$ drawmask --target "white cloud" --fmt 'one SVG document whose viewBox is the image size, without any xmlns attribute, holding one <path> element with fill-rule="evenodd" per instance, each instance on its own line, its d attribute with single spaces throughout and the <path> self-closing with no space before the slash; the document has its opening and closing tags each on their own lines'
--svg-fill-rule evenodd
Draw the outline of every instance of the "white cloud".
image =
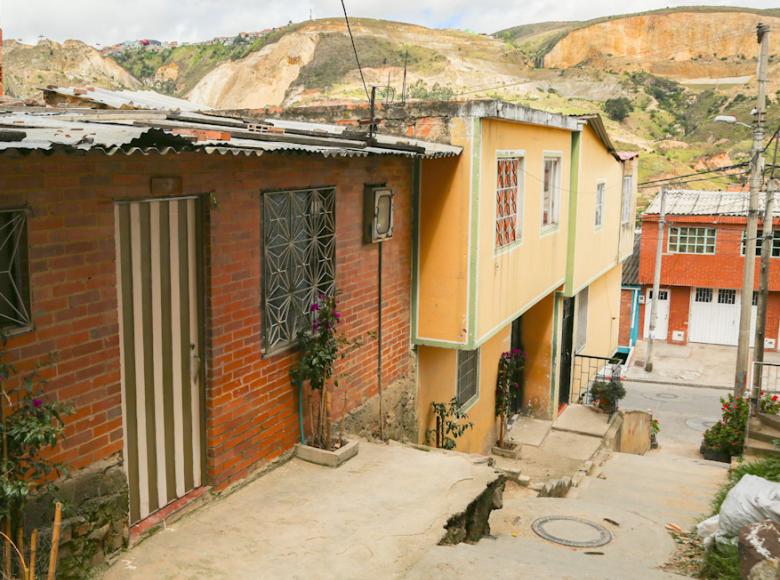
<svg viewBox="0 0 780 580">
<path fill-rule="evenodd" d="M 341 16 L 341 6 L 338 0 L 147 0 L 0 0 L 0 24 L 6 38 L 20 38 L 27 42 L 35 41 L 39 35 L 59 40 L 77 38 L 92 43 L 110 44 L 129 39 L 152 38 L 162 40 L 192 41 L 283 25 L 288 22 L 309 19 L 310 10 L 315 18 Z M 516 25 L 551 20 L 580 20 L 616 13 L 615 0 L 525 0 L 392 0 L 346 0 L 350 16 L 379 18 L 417 23 L 428 26 L 465 28 L 481 32 L 491 32 Z M 617 7 L 638 11 L 674 6 L 701 4 L 700 0 L 677 1 L 663 0 L 637 0 Z M 773 7 L 777 0 L 766 0 L 719 2 L 711 0 L 707 3 L 760 8 Z"/>
</svg>

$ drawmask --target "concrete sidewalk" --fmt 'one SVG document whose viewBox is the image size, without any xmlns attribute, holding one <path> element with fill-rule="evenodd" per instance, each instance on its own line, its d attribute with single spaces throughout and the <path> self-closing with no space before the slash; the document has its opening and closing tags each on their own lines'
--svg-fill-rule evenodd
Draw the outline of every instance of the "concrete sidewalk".
<svg viewBox="0 0 780 580">
<path fill-rule="evenodd" d="M 443 538 L 448 517 L 461 512 L 498 477 L 495 470 L 464 455 L 422 451 L 397 444 L 379 445 L 361 441 L 359 455 L 337 469 L 318 466 L 294 459 L 239 490 L 192 513 L 128 551 L 105 573 L 105 579 L 266 578 L 403 578 L 405 571 Z"/>
<path fill-rule="evenodd" d="M 710 388 L 733 390 L 737 348 L 729 346 L 690 343 L 686 345 L 677 345 L 664 342 L 656 342 L 654 346 L 654 357 L 653 372 L 647 373 L 644 368 L 647 345 L 645 341 L 638 341 L 625 377 L 628 381 Z M 766 362 L 780 364 L 780 353 L 768 351 L 764 354 Z"/>
</svg>

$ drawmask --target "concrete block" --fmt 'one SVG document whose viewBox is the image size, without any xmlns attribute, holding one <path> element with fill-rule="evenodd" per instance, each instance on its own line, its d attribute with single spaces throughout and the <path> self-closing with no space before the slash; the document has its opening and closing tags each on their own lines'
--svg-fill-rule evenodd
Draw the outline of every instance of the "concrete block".
<svg viewBox="0 0 780 580">
<path fill-rule="evenodd" d="M 337 467 L 358 454 L 359 446 L 359 440 L 351 440 L 344 446 L 334 451 L 325 450 L 301 444 L 296 444 L 296 457 L 308 462 L 330 467 Z"/>
</svg>

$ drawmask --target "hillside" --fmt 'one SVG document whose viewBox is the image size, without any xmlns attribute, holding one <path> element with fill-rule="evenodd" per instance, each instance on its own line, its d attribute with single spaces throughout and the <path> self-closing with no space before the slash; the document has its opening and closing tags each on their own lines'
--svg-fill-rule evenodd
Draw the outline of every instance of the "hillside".
<svg viewBox="0 0 780 580">
<path fill-rule="evenodd" d="M 5 40 L 3 44 L 4 83 L 6 92 L 13 96 L 23 98 L 40 98 L 40 87 L 51 84 L 71 86 L 93 85 L 105 88 L 139 88 L 142 84 L 113 60 L 105 57 L 96 49 L 76 40 L 68 40 L 61 44 L 50 40 L 44 40 L 33 46 L 20 43 L 13 40 Z"/>
<path fill-rule="evenodd" d="M 500 98 L 538 108 L 567 114 L 604 113 L 607 100 L 623 99 L 626 117 L 606 121 L 618 147 L 643 151 L 641 179 L 680 175 L 698 169 L 746 160 L 749 149 L 749 132 L 743 128 L 712 123 L 715 114 L 734 114 L 744 121 L 749 120 L 755 86 L 755 25 L 760 19 L 780 30 L 780 10 L 763 11 L 731 8 L 688 7 L 604 18 L 586 22 L 546 22 L 519 26 L 488 35 L 452 30 L 437 30 L 411 24 L 367 19 L 352 20 L 355 41 L 367 84 L 378 86 L 380 99 L 399 100 L 406 68 L 406 94 L 409 99 Z M 37 96 L 37 88 L 46 84 L 89 85 L 108 87 L 149 88 L 219 108 L 249 108 L 364 100 L 365 92 L 343 21 L 337 18 L 304 22 L 262 32 L 187 45 L 124 43 L 100 52 L 75 40 L 60 45 L 46 40 L 33 47 L 5 41 L 6 90 L 14 96 Z M 770 120 L 780 117 L 780 40 L 774 39 L 770 69 Z M 729 181 L 720 178 L 696 184 L 702 187 L 728 185 Z"/>
</svg>

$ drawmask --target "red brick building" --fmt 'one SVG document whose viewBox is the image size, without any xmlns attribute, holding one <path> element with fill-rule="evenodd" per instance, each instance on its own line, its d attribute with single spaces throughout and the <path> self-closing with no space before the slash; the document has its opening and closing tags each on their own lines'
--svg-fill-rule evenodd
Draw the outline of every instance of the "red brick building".
<svg viewBox="0 0 780 580">
<path fill-rule="evenodd" d="M 746 225 L 748 194 L 744 192 L 683 191 L 668 191 L 666 227 L 664 238 L 658 320 L 656 338 L 679 344 L 691 342 L 737 345 L 740 302 L 744 263 L 744 236 Z M 639 281 L 643 289 L 640 334 L 647 337 L 649 325 L 649 303 L 651 297 L 657 244 L 660 201 L 658 196 L 642 216 L 642 226 Z M 776 213 L 773 227 L 774 237 L 769 279 L 769 296 L 766 331 L 766 348 L 777 349 L 780 321 L 780 214 Z M 756 310 L 756 296 L 754 292 L 751 336 L 753 340 Z M 754 257 L 756 291 L 758 287 L 759 257 Z M 760 257 L 761 243 L 759 239 L 756 254 Z"/>
<path fill-rule="evenodd" d="M 388 137 L 379 144 L 337 127 L 290 125 L 270 120 L 262 123 L 194 114 L 187 116 L 156 112 L 90 111 L 38 114 L 16 112 L 0 116 L 5 127 L 0 142 L 0 229 L 17 232 L 13 255 L 0 252 L 18 292 L 12 293 L 6 279 L 0 280 L 0 324 L 9 336 L 4 356 L 24 373 L 54 352 L 58 361 L 46 369 L 47 395 L 72 404 L 76 412 L 66 419 L 65 439 L 55 455 L 75 471 L 106 462 L 121 464 L 129 482 L 129 523 L 134 523 L 203 486 L 221 489 L 292 448 L 299 438 L 298 396 L 288 373 L 296 355 L 290 344 L 314 293 L 338 290 L 345 334 L 364 341 L 338 369 L 345 389 L 333 395 L 336 416 L 371 405 L 376 391 L 378 301 L 377 245 L 364 242 L 364 191 L 368 185 L 391 188 L 394 195 L 393 237 L 383 244 L 383 380 L 386 390 L 414 388 L 409 330 L 414 199 L 421 158 L 458 155 L 459 148 Z"/>
</svg>

